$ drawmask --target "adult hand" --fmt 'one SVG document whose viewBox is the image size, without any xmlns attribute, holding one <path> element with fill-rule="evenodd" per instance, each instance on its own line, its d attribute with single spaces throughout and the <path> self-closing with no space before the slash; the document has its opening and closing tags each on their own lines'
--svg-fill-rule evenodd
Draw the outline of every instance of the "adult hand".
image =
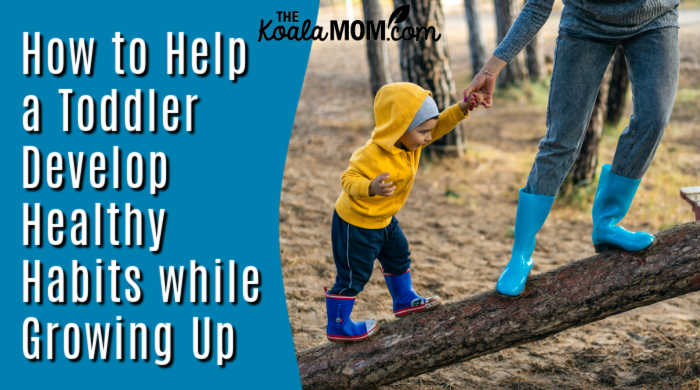
<svg viewBox="0 0 700 390">
<path fill-rule="evenodd" d="M 482 102 L 481 98 L 475 93 L 470 96 L 471 97 L 466 97 L 464 100 L 458 103 L 462 113 L 466 115 L 470 111 L 472 111 L 478 107 Z"/>
<path fill-rule="evenodd" d="M 486 71 L 479 71 L 474 77 L 471 83 L 464 91 L 464 95 L 465 99 L 469 99 L 473 93 L 477 93 L 482 96 L 481 103 L 482 105 L 487 108 L 491 107 L 492 103 L 492 97 L 495 86 L 495 76 L 493 73 Z"/>
<path fill-rule="evenodd" d="M 495 87 L 496 79 L 499 73 L 507 63 L 503 60 L 495 56 L 491 56 L 482 69 L 474 77 L 471 83 L 464 91 L 464 97 L 468 99 L 474 92 L 482 96 L 481 104 L 488 109 L 492 104 L 492 98 Z"/>
</svg>

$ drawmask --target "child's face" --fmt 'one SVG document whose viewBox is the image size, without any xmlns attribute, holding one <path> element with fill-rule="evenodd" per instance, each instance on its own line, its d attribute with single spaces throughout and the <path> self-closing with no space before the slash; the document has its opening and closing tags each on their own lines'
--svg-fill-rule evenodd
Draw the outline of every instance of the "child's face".
<svg viewBox="0 0 700 390">
<path fill-rule="evenodd" d="M 396 146 L 402 146 L 409 151 L 413 151 L 421 146 L 426 145 L 432 141 L 431 133 L 438 123 L 438 119 L 431 119 L 422 123 L 422 124 L 403 134 L 401 138 L 397 142 Z"/>
</svg>

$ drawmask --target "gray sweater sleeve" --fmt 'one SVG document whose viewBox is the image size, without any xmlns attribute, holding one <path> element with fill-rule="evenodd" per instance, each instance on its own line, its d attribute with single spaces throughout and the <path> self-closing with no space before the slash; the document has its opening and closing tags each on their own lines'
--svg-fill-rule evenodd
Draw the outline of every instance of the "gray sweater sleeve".
<svg viewBox="0 0 700 390">
<path fill-rule="evenodd" d="M 494 51 L 494 55 L 509 63 L 533 38 L 547 20 L 551 12 L 554 0 L 528 0 L 526 4 L 510 28 L 505 37 Z"/>
</svg>

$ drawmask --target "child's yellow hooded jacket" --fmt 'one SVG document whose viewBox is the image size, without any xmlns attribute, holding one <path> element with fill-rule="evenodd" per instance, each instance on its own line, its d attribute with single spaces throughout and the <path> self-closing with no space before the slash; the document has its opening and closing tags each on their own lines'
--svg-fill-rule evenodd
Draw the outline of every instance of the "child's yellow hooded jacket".
<svg viewBox="0 0 700 390">
<path fill-rule="evenodd" d="M 413 185 L 423 147 L 419 147 L 414 151 L 406 151 L 395 146 L 399 138 L 404 134 L 424 100 L 431 93 L 412 83 L 393 83 L 382 87 L 375 96 L 374 107 L 376 125 L 369 140 L 352 154 L 348 167 L 341 177 L 342 192 L 336 202 L 335 208 L 338 214 L 344 221 L 355 226 L 368 229 L 378 229 L 387 226 L 393 217 L 403 206 Z M 437 127 L 431 132 L 432 141 L 437 140 L 456 127 L 458 123 L 468 115 L 463 113 L 459 105 L 455 104 L 439 114 Z M 372 179 L 385 172 L 390 173 L 387 181 L 391 181 L 396 187 L 393 195 L 387 197 L 379 195 L 369 196 L 369 187 Z"/>
</svg>

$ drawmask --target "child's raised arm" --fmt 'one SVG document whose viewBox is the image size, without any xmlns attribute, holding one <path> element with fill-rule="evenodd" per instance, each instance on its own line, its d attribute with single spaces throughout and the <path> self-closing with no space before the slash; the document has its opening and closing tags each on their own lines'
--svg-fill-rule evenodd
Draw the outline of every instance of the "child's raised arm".
<svg viewBox="0 0 700 390">
<path fill-rule="evenodd" d="M 432 139 L 430 143 L 432 143 L 454 129 L 460 121 L 468 117 L 470 111 L 474 109 L 480 104 L 482 103 L 481 98 L 477 94 L 473 94 L 470 101 L 464 100 L 459 103 L 453 105 L 441 112 L 438 118 L 438 123 L 431 133 Z"/>
</svg>

